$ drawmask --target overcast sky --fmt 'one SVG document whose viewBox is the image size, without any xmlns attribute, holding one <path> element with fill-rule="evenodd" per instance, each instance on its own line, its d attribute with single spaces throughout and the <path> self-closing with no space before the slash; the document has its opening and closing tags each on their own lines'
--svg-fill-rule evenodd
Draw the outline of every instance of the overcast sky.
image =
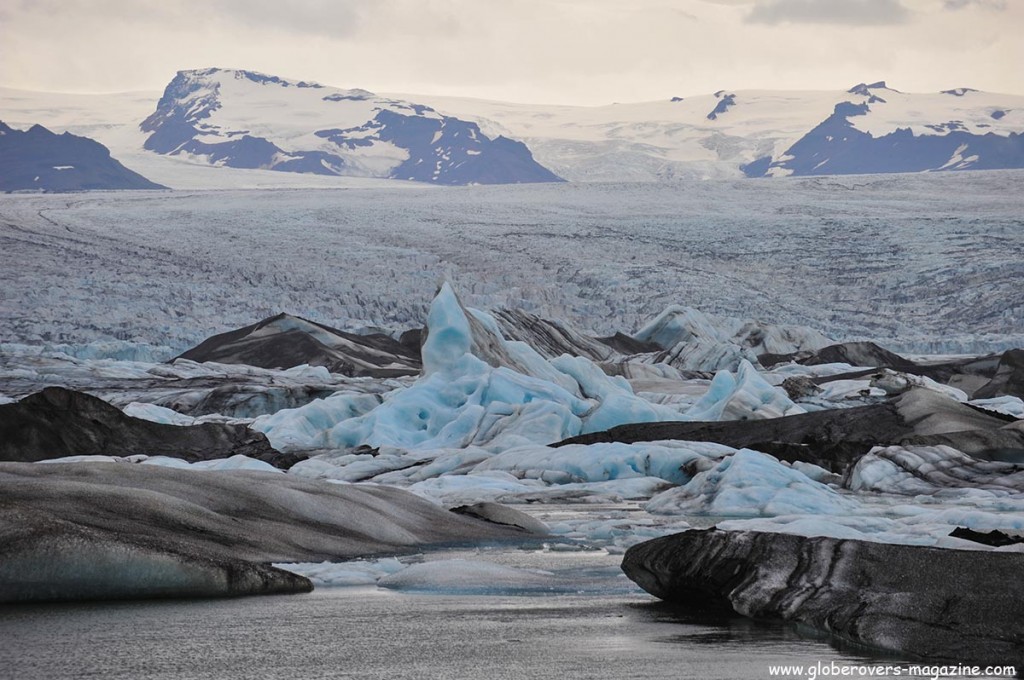
<svg viewBox="0 0 1024 680">
<path fill-rule="evenodd" d="M 448 94 L 528 102 L 586 104 L 650 100 L 730 89 L 845 89 L 861 81 L 885 80 L 894 88 L 917 93 L 963 86 L 1024 95 L 1024 0 L 0 0 L 0 86 L 51 91 L 92 92 L 162 89 L 178 70 L 214 66 L 251 69 L 285 77 L 383 92 Z"/>
</svg>

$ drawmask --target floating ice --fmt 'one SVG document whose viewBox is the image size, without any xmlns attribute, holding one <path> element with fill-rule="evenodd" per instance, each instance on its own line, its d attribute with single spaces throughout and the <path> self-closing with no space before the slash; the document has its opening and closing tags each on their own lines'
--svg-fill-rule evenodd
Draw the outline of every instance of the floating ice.
<svg viewBox="0 0 1024 680">
<path fill-rule="evenodd" d="M 700 338 L 685 342 L 679 342 L 664 353 L 654 355 L 655 360 L 669 365 L 679 370 L 700 371 L 737 370 L 742 360 L 757 365 L 757 354 L 752 350 L 738 345 L 732 342 L 708 338 Z"/>
<path fill-rule="evenodd" d="M 887 395 L 883 389 L 873 385 L 871 380 L 846 379 L 830 381 L 819 385 L 822 392 L 816 395 L 816 399 L 832 402 L 837 402 L 845 400 L 858 400 L 864 397 L 878 397 L 883 398 Z"/>
<path fill-rule="evenodd" d="M 672 485 L 657 477 L 643 477 L 620 479 L 597 482 L 549 483 L 536 479 L 519 479 L 507 473 L 492 473 L 448 475 L 420 481 L 408 487 L 409 491 L 447 506 L 462 505 L 490 501 L 504 504 L 525 503 L 617 503 L 629 500 L 646 500 Z"/>
<path fill-rule="evenodd" d="M 689 514 L 734 517 L 804 514 L 834 515 L 851 512 L 858 505 L 831 488 L 813 480 L 802 472 L 783 465 L 775 457 L 743 448 L 711 469 L 699 473 L 688 483 L 655 496 L 645 507 L 648 512 L 659 514 Z"/>
<path fill-rule="evenodd" d="M 543 593 L 572 591 L 574 585 L 548 571 L 507 567 L 493 563 L 473 560 L 454 559 L 425 562 L 411 565 L 402 570 L 379 579 L 377 583 L 380 587 L 404 591 L 478 595 L 518 593 Z"/>
<path fill-rule="evenodd" d="M 507 503 L 514 500 L 517 495 L 529 497 L 546 489 L 547 485 L 538 480 L 521 480 L 506 474 L 501 477 L 489 475 L 446 475 L 422 480 L 410 486 L 408 490 L 420 496 L 451 506 L 469 504 L 488 501 Z"/>
<path fill-rule="evenodd" d="M 73 463 L 95 463 L 118 462 L 128 462 L 124 458 L 115 456 L 101 455 L 77 455 L 37 461 L 33 464 L 50 464 Z M 187 466 L 188 464 L 178 459 L 173 460 L 177 460 Z"/>
<path fill-rule="evenodd" d="M 104 455 L 78 455 L 38 461 L 33 464 L 90 463 L 112 463 L 139 464 L 181 469 L 204 470 L 253 470 L 283 474 L 283 471 L 265 462 L 240 454 L 224 458 L 201 461 L 191 463 L 182 459 L 165 456 L 149 456 L 140 454 L 125 457 Z"/>
<path fill-rule="evenodd" d="M 843 539 L 973 550 L 991 550 L 991 546 L 950 536 L 950 532 L 957 527 L 967 527 L 980 532 L 996 530 L 1018 533 L 1024 529 L 1023 516 L 955 507 L 939 511 L 920 508 L 910 517 L 887 517 L 882 514 L 881 509 L 868 506 L 855 514 L 822 516 L 801 515 L 720 521 L 716 526 L 723 530 L 776 532 L 806 536 L 826 536 Z M 1024 545 L 997 548 L 1001 551 L 1024 552 Z"/>
<path fill-rule="evenodd" d="M 609 377 L 598 367 L 587 359 L 564 355 L 551 361 L 551 365 L 576 381 L 583 396 L 597 401 L 598 405 L 586 415 L 581 434 L 605 430 L 624 423 L 652 422 L 662 420 L 680 420 L 680 414 L 673 409 L 652 404 L 635 396 L 627 380 L 621 377 Z"/>
<path fill-rule="evenodd" d="M 428 317 L 427 336 L 422 347 L 424 376 L 410 387 L 390 393 L 379 406 L 361 414 L 362 407 L 376 405 L 361 399 L 356 409 L 353 398 L 331 398 L 302 408 L 256 420 L 253 427 L 265 433 L 275 446 L 298 448 L 348 448 L 360 445 L 401 447 L 407 449 L 432 449 L 480 446 L 495 451 L 526 444 L 546 443 L 628 422 L 680 419 L 678 410 L 650 403 L 636 396 L 625 379 L 608 377 L 588 359 L 565 356 L 549 361 L 523 343 L 505 341 L 494 319 L 481 312 L 465 310 L 449 285 L 444 284 L 435 298 Z"/>
<path fill-rule="evenodd" d="M 178 412 L 171 409 L 153 404 L 136 402 L 132 402 L 122 409 L 129 416 L 159 423 L 182 426 L 188 426 L 196 424 L 196 418 Z"/>
<path fill-rule="evenodd" d="M 718 371 L 707 392 L 686 414 L 686 419 L 702 421 L 739 420 L 773 418 L 802 413 L 806 411 L 791 400 L 785 391 L 768 383 L 749 362 L 742 361 L 737 372 Z"/>
<path fill-rule="evenodd" d="M 844 363 L 832 363 L 816 365 L 806 365 L 795 363 L 777 364 L 763 374 L 766 380 L 772 384 L 780 385 L 788 377 L 821 377 L 845 374 L 861 370 L 871 370 L 872 367 L 857 367 Z"/>
<path fill-rule="evenodd" d="M 717 460 L 733 453 L 734 449 L 723 445 L 705 442 L 646 442 L 637 444 L 609 443 L 586 445 L 570 445 L 557 448 L 541 447 L 526 447 L 505 451 L 486 460 L 476 466 L 476 470 L 502 470 L 524 479 L 539 479 L 548 483 L 561 484 L 655 477 L 672 484 L 684 484 L 690 481 L 692 474 L 687 472 L 712 467 Z"/>
<path fill-rule="evenodd" d="M 5 555 L 0 564 L 0 602 L 13 602 L 163 598 L 192 598 L 284 593 L 309 592 L 311 584 L 300 577 L 249 560 L 225 558 L 200 549 L 176 549 L 158 541 L 155 545 L 96 528 L 80 526 L 45 515 L 45 530 L 29 524 L 34 518 L 22 523 L 8 521 L 3 528 Z"/>
<path fill-rule="evenodd" d="M 374 560 L 356 560 L 344 562 L 302 563 L 285 563 L 272 565 L 278 568 L 304 576 L 312 582 L 315 588 L 332 587 L 376 586 L 378 579 L 406 568 L 404 564 L 394 557 Z"/>
<path fill-rule="evenodd" d="M 949 446 L 890 446 L 875 448 L 858 460 L 848 473 L 845 486 L 851 490 L 881 492 L 906 495 L 933 494 L 941 489 L 986 490 L 1008 493 L 1024 493 L 1024 467 L 1007 463 L 979 460 Z"/>
<path fill-rule="evenodd" d="M 634 339 L 655 343 L 665 348 L 672 348 L 681 343 L 708 341 L 727 343 L 751 350 L 755 355 L 760 353 L 787 354 L 803 350 L 822 349 L 833 342 L 816 330 L 800 326 L 767 324 L 754 320 L 712 316 L 690 307 L 670 306 L 634 335 Z"/>
<path fill-rule="evenodd" d="M 497 454 L 478 447 L 412 450 L 383 447 L 373 453 L 325 453 L 297 463 L 288 474 L 348 482 L 366 481 L 407 487 L 410 491 L 447 505 L 492 501 L 506 503 L 569 500 L 614 501 L 649 498 L 669 486 L 685 483 L 698 471 L 713 467 L 718 460 L 733 453 L 734 449 L 712 442 L 669 442 L 609 443 L 558 447 L 531 445 L 512 448 Z"/>
<path fill-rule="evenodd" d="M 381 398 L 373 394 L 344 392 L 322 399 L 318 399 L 298 408 L 280 410 L 272 414 L 256 418 L 250 427 L 265 434 L 273 446 L 278 449 L 297 448 L 328 448 L 336 445 L 335 427 L 349 419 L 368 413 L 381 404 Z"/>
<path fill-rule="evenodd" d="M 551 526 L 552 532 L 564 540 L 571 540 L 584 547 L 598 547 L 610 553 L 620 554 L 633 545 L 651 539 L 683 531 L 692 528 L 689 522 L 681 518 L 668 516 L 657 516 L 641 513 L 618 511 L 609 516 L 592 515 L 581 518 L 574 518 L 559 524 Z"/>
<path fill-rule="evenodd" d="M 937 392 L 960 402 L 968 401 L 968 395 L 963 391 L 957 388 L 939 383 L 929 377 L 903 373 L 887 369 L 881 369 L 877 374 L 873 375 L 870 381 L 871 387 L 883 390 L 885 394 L 901 394 L 915 388 L 922 388 Z"/>
<path fill-rule="evenodd" d="M 1013 416 L 1020 419 L 1024 419 L 1024 401 L 1018 397 L 1010 396 L 1003 396 L 993 398 L 972 400 L 968 402 L 970 405 L 977 406 L 981 408 Z"/>
<path fill-rule="evenodd" d="M 244 470 L 270 472 L 278 474 L 284 474 L 283 471 L 263 461 L 254 459 L 244 455 L 238 454 L 227 458 L 199 461 L 190 465 L 192 469 L 217 471 L 228 470 Z M 145 464 L 153 464 L 152 458 L 142 462 Z"/>
</svg>

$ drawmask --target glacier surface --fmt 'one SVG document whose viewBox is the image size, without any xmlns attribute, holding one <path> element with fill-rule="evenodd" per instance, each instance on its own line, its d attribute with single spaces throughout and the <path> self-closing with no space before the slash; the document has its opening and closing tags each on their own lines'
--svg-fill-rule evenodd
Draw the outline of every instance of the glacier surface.
<svg viewBox="0 0 1024 680">
<path fill-rule="evenodd" d="M 1024 315 L 1021 287 L 1022 266 L 1020 171 L 997 171 L 950 175 L 795 179 L 782 182 L 694 182 L 683 185 L 546 185 L 406 190 L 373 189 L 180 192 L 80 196 L 9 196 L 0 205 L 0 249 L 34 273 L 25 278 L 17 267 L 0 269 L 0 284 L 14 304 L 0 306 L 0 342 L 71 344 L 118 340 L 184 350 L 209 336 L 286 311 L 340 329 L 374 326 L 398 331 L 421 325 L 440 277 L 452 282 L 468 306 L 479 309 L 513 308 L 568 322 L 592 334 L 633 333 L 673 305 L 684 305 L 712 315 L 813 327 L 835 340 L 870 338 L 893 348 L 926 353 L 980 352 L 1024 344 L 1024 337 L 1011 321 Z M 65 255 L 57 262 L 50 256 L 57 248 Z"/>
</svg>

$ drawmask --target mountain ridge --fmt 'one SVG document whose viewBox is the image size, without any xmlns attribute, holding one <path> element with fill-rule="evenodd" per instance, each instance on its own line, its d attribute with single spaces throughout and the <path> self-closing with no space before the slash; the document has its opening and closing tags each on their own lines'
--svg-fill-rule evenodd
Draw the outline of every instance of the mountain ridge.
<svg viewBox="0 0 1024 680">
<path fill-rule="evenodd" d="M 94 137 L 134 170 L 176 188 L 346 186 L 399 179 L 424 184 L 450 185 L 569 180 L 575 182 L 670 182 L 682 180 L 1024 168 L 1024 96 L 983 92 L 963 86 L 931 93 L 903 93 L 881 80 L 832 91 L 722 90 L 649 102 L 585 106 L 523 104 L 444 96 L 377 94 L 361 89 L 344 89 L 244 70 L 212 68 L 180 72 L 160 97 L 143 105 L 144 92 L 115 95 L 61 95 L 0 90 L 0 117 L 16 126 L 37 123 Z"/>
<path fill-rule="evenodd" d="M 185 155 L 204 158 L 210 163 L 240 168 L 261 168 L 291 172 L 390 178 L 451 185 L 562 181 L 535 161 L 526 145 L 502 136 L 492 138 L 483 134 L 475 123 L 440 114 L 425 105 L 380 97 L 364 90 L 345 90 L 302 81 L 296 82 L 245 70 L 211 68 L 178 72 L 164 92 L 154 112 L 141 123 L 140 130 L 150 134 L 143 145 L 147 150 L 166 155 Z"/>
<path fill-rule="evenodd" d="M 166 189 L 161 186 L 130 170 L 113 158 L 106 147 L 92 139 L 67 133 L 56 134 L 38 123 L 23 131 L 14 129 L 0 120 L 0 191 L 37 191 L 60 192 L 89 190 L 152 189 Z"/>
</svg>

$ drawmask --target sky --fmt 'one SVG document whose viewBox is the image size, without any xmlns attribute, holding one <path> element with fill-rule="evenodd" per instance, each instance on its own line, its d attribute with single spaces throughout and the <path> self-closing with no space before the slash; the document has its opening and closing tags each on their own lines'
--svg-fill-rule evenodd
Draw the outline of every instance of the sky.
<svg viewBox="0 0 1024 680">
<path fill-rule="evenodd" d="M 890 87 L 909 92 L 932 92 L 961 86 L 1024 95 L 1024 0 L 0 0 L 0 87 L 61 92 L 109 92 L 163 89 L 178 70 L 210 67 L 241 68 L 328 85 L 391 93 L 426 93 L 524 102 L 590 105 L 660 99 L 731 89 L 846 89 L 859 82 L 887 81 Z"/>
</svg>

